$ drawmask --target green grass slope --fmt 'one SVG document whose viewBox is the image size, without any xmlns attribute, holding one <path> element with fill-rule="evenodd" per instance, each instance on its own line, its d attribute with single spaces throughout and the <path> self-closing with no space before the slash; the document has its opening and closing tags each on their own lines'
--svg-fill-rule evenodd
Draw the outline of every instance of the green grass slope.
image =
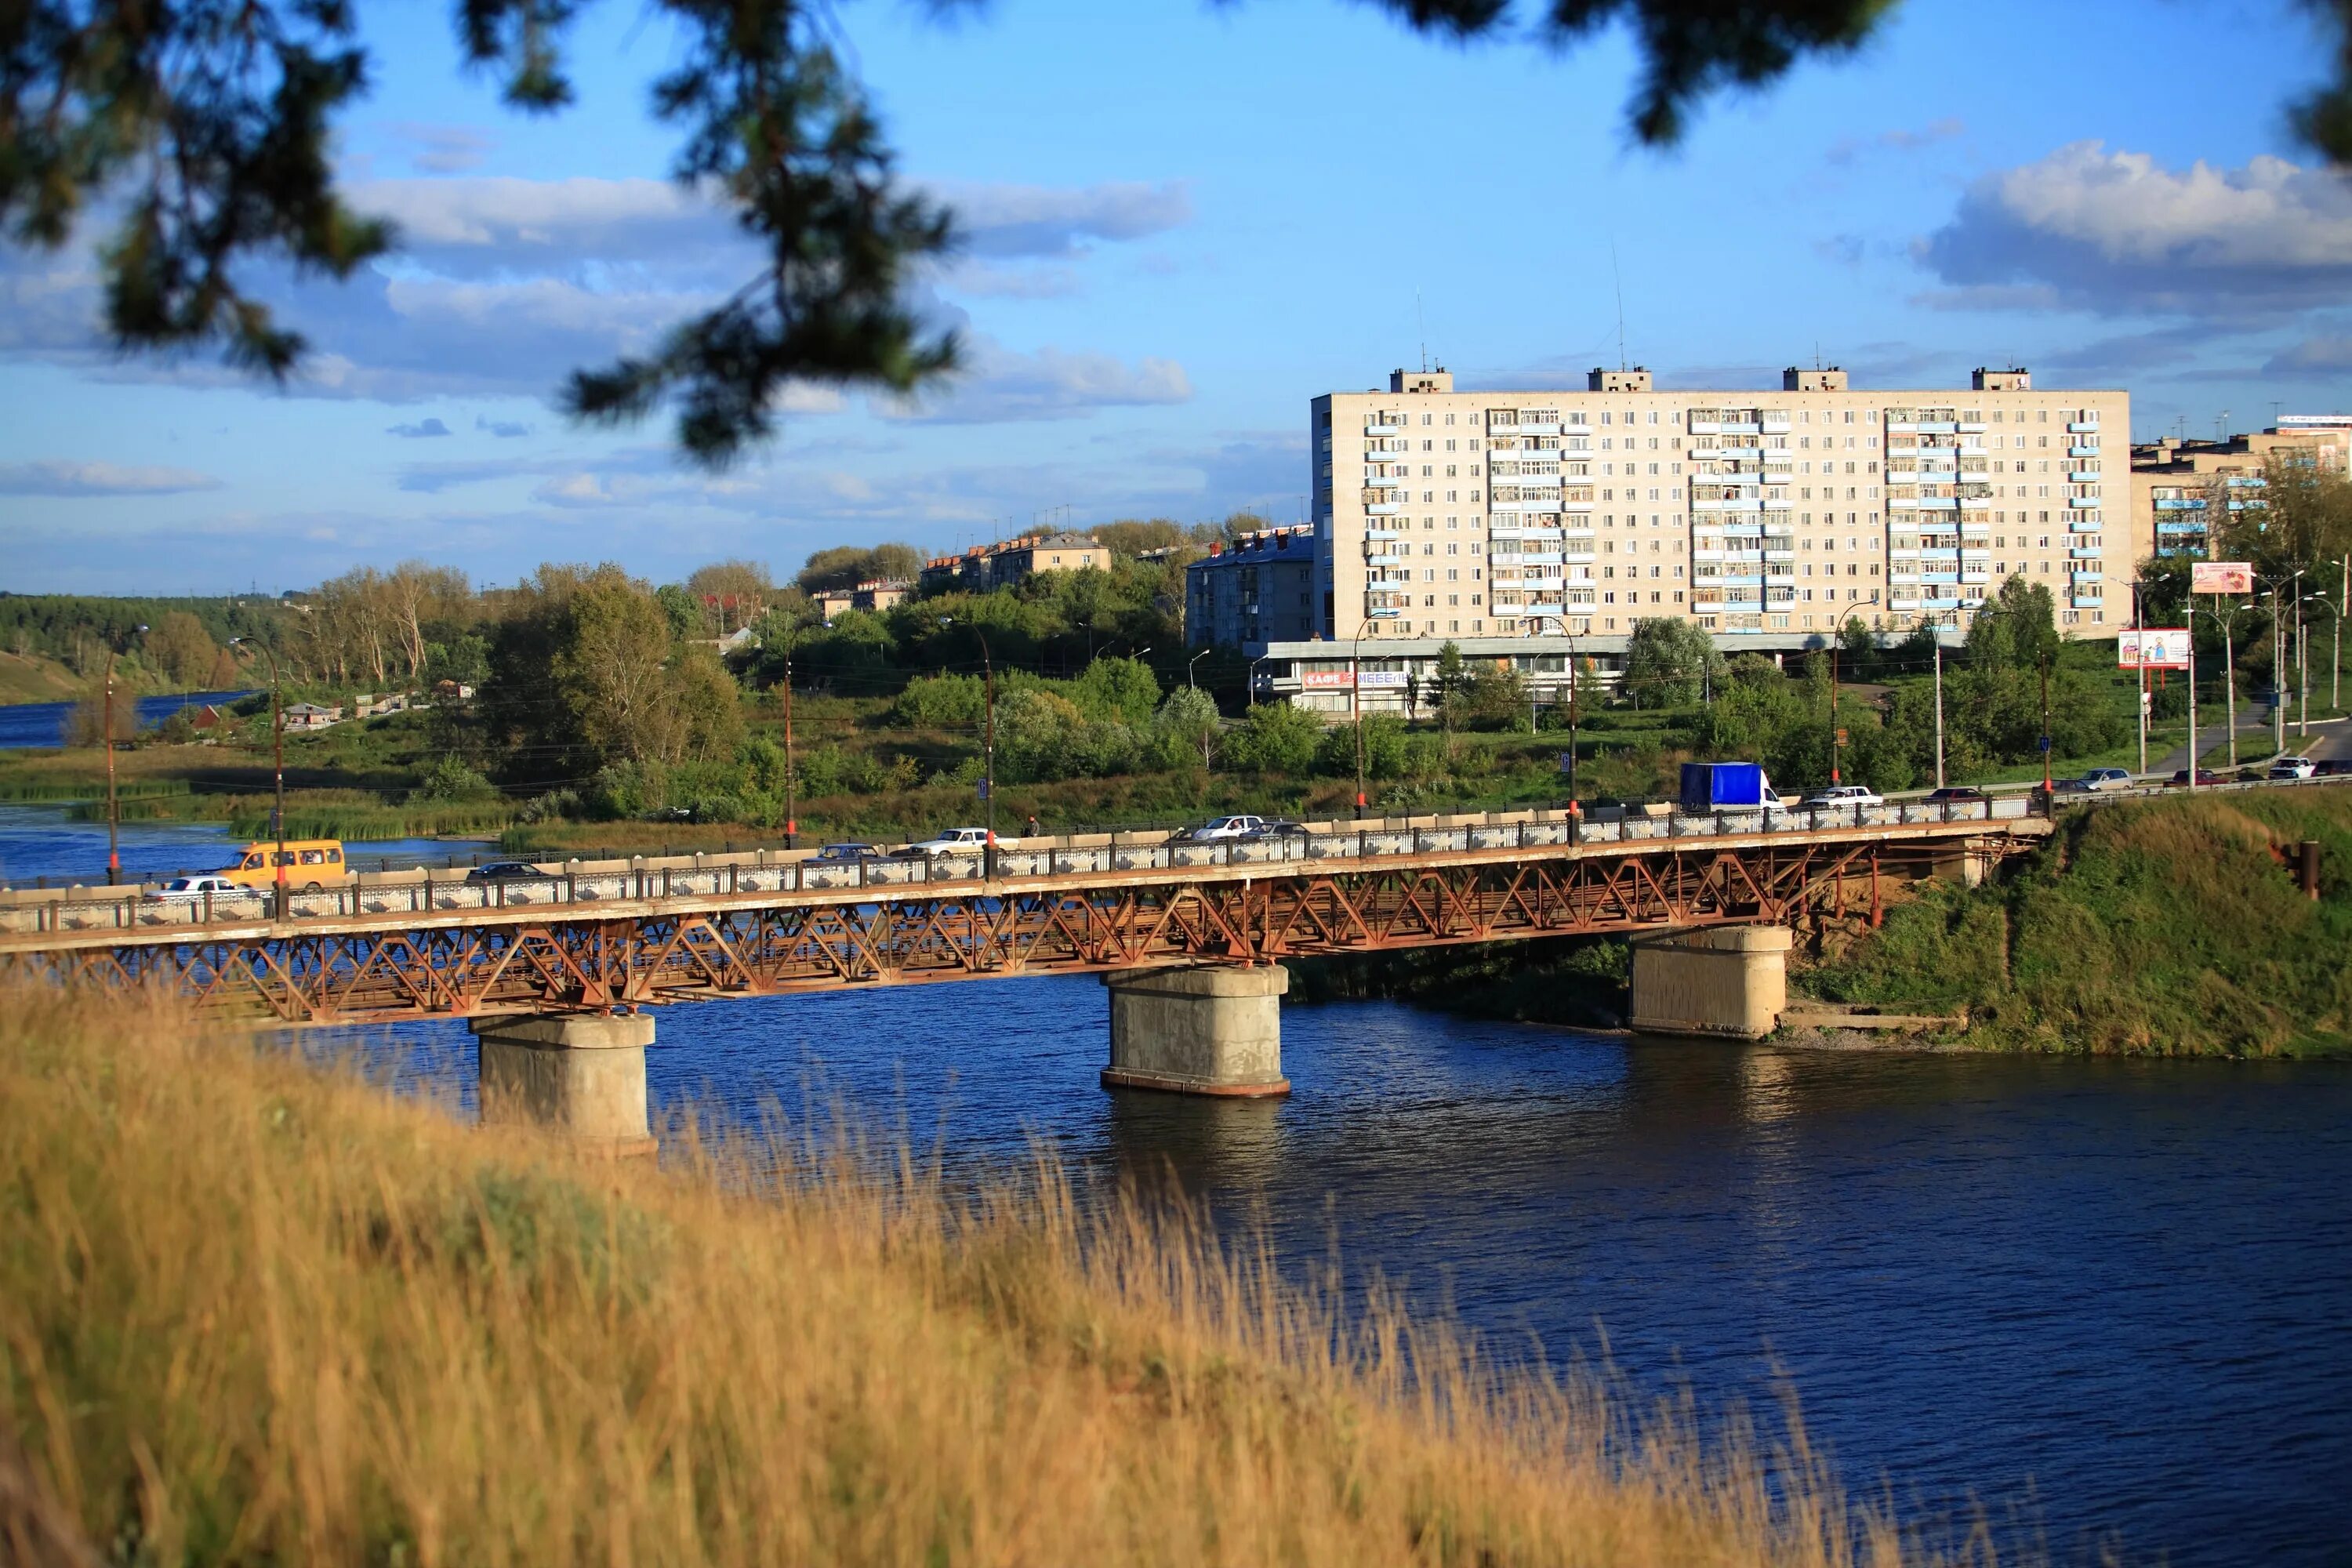
<svg viewBox="0 0 2352 1568">
<path fill-rule="evenodd" d="M 1935 884 L 1888 915 L 1883 929 L 1797 977 L 1800 987 L 1823 998 L 1917 1011 L 1969 1006 L 1971 1042 L 2012 1048 L 2114 1053 L 2298 1057 L 2352 1054 L 2352 786 L 2174 798 L 2071 811 L 2046 848 L 2000 882 L 1972 890 Z M 2276 855 L 2308 838 L 2322 843 L 2321 899 L 2308 900 Z"/>
</svg>

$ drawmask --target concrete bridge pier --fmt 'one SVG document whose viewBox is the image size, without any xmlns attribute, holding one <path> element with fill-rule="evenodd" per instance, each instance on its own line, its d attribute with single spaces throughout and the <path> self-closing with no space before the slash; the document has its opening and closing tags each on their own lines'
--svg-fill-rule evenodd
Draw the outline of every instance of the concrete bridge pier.
<svg viewBox="0 0 2352 1568">
<path fill-rule="evenodd" d="M 655 1019 L 643 1012 L 630 1015 L 563 1014 L 478 1018 L 469 1026 L 478 1038 L 479 1104 L 485 1124 L 527 1125 L 556 1133 L 616 1156 L 650 1155 L 657 1145 L 649 1131 L 646 1052 L 655 1038 Z"/>
<path fill-rule="evenodd" d="M 1218 1097 L 1256 1098 L 1288 1094 L 1291 1086 L 1282 1073 L 1278 1002 L 1287 988 L 1287 972 L 1276 963 L 1252 967 L 1147 968 L 1109 973 L 1103 979 L 1110 993 L 1110 1061 L 1100 1076 L 1105 1088 L 1138 1088 Z"/>
<path fill-rule="evenodd" d="M 1633 940 L 1629 1025 L 1642 1033 L 1757 1039 L 1771 1034 L 1787 1005 L 1786 960 L 1793 934 L 1781 925 L 1751 925 L 1685 930 Z"/>
</svg>

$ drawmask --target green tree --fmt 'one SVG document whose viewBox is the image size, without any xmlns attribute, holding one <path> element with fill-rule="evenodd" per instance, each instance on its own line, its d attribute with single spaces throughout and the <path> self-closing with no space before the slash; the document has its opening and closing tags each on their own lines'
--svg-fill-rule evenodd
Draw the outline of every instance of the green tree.
<svg viewBox="0 0 2352 1568">
<path fill-rule="evenodd" d="M 1252 707 L 1242 722 L 1227 736 L 1227 758 L 1231 766 L 1254 772 L 1302 774 L 1314 765 L 1318 747 L 1324 735 L 1324 726 L 1315 714 L 1286 702 L 1265 702 Z"/>
<path fill-rule="evenodd" d="M 1165 766 L 1197 764 L 1205 769 L 1213 765 L 1221 731 L 1215 703 L 1204 693 L 1187 686 L 1171 690 L 1153 718 L 1153 752 Z"/>
<path fill-rule="evenodd" d="M 1620 689 L 1636 708 L 1685 706 L 1698 702 L 1704 688 L 1721 676 L 1722 661 L 1709 635 L 1692 622 L 1679 618 L 1654 617 L 1636 622 L 1629 637 Z"/>
<path fill-rule="evenodd" d="M 166 613 L 143 638 L 143 652 L 150 662 L 176 688 L 189 690 L 213 679 L 221 651 L 200 620 L 184 610 Z"/>
<path fill-rule="evenodd" d="M 1096 658 L 1068 687 L 1068 696 L 1090 721 L 1114 721 L 1138 727 L 1148 726 L 1160 700 L 1160 684 L 1148 665 L 1131 658 Z"/>
</svg>

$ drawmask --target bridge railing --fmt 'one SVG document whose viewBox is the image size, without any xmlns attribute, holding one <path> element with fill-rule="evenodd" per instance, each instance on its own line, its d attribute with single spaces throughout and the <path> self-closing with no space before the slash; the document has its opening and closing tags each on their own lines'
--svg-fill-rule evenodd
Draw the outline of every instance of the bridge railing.
<svg viewBox="0 0 2352 1568">
<path fill-rule="evenodd" d="M 1234 839 L 1087 846 L 1000 847 L 995 856 L 997 880 L 1082 882 L 1120 873 L 1302 866 L 1336 861 L 1369 866 L 1386 860 L 1437 854 L 1508 853 L 1625 842 L 1825 833 L 1843 829 L 2019 820 L 2033 811 L 2026 797 L 1978 800 L 1632 816 L 1615 822 L 1568 819 L 1404 826 L 1388 824 Z M 533 877 L 482 880 L 423 874 L 284 895 L 286 922 L 349 921 L 369 917 L 572 906 L 589 913 L 598 905 L 691 898 L 867 891 L 882 894 L 949 884 L 976 888 L 983 875 L 983 856 L 976 849 L 921 857 L 877 857 L 853 861 L 733 859 L 712 865 L 576 868 Z M 269 891 L 140 896 L 135 889 L 75 889 L 0 907 L 0 933 L 34 934 L 112 929 L 152 933 L 268 921 L 278 900 Z"/>
</svg>

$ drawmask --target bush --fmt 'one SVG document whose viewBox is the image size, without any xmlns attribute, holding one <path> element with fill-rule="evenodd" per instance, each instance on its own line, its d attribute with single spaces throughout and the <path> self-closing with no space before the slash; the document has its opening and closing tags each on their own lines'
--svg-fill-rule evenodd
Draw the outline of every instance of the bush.
<svg viewBox="0 0 2352 1568">
<path fill-rule="evenodd" d="M 1253 706 L 1242 724 L 1226 736 L 1226 759 L 1232 767 L 1262 773 L 1303 773 L 1314 765 L 1317 749 L 1323 737 L 1324 726 L 1316 714 L 1283 701 Z"/>
<path fill-rule="evenodd" d="M 457 756 L 443 755 L 427 773 L 421 785 L 413 794 L 413 799 L 430 802 L 455 802 L 495 798 L 499 793 L 496 785 Z"/>
<path fill-rule="evenodd" d="M 639 818 L 663 808 L 667 803 L 667 781 L 660 770 L 633 762 L 608 764 L 596 773 L 588 789 L 585 803 L 592 815 L 604 821 Z"/>
</svg>

